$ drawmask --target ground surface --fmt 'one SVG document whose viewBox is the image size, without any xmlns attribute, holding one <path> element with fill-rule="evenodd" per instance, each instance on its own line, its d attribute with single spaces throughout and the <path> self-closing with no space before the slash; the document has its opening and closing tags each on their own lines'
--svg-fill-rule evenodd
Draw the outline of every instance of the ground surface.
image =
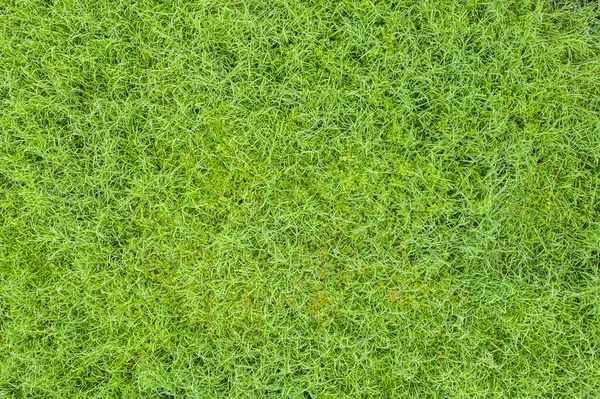
<svg viewBox="0 0 600 399">
<path fill-rule="evenodd" d="M 476 0 L 318 1 L 272 0 L 216 1 L 58 1 L 0 0 L 0 398 L 368 398 L 596 398 L 600 396 L 600 39 L 597 2 L 582 8 L 550 6 L 550 2 Z"/>
</svg>

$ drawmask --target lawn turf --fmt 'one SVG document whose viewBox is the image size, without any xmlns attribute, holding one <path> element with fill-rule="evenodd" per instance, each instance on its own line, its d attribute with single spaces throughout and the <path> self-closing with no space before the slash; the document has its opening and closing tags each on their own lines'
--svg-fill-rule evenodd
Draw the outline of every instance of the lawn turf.
<svg viewBox="0 0 600 399">
<path fill-rule="evenodd" d="M 600 32 L 598 3 L 553 7 L 551 1 L 447 0 L 222 0 L 216 1 L 0 0 L 0 398 L 600 398 Z"/>
</svg>

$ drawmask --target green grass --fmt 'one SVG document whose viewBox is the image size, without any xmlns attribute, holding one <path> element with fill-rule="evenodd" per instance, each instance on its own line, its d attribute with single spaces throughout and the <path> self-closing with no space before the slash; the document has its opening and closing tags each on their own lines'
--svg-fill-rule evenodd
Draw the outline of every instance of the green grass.
<svg viewBox="0 0 600 399">
<path fill-rule="evenodd" d="M 198 1 L 0 0 L 0 398 L 600 398 L 600 8 L 595 1 L 584 7 L 552 7 L 551 1 L 449 0 L 202 0 Z"/>
</svg>

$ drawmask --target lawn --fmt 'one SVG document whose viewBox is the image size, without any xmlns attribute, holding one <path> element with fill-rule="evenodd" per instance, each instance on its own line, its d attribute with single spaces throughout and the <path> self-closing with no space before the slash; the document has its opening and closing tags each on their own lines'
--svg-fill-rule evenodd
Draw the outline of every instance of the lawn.
<svg viewBox="0 0 600 399">
<path fill-rule="evenodd" d="M 600 398 L 600 4 L 533 0 L 0 0 L 0 398 Z"/>
</svg>

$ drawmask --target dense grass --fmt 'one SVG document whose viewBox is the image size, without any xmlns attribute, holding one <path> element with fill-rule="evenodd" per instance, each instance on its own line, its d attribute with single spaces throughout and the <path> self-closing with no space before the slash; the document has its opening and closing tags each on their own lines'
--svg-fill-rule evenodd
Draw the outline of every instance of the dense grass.
<svg viewBox="0 0 600 399">
<path fill-rule="evenodd" d="M 600 396 L 600 39 L 598 2 L 582 7 L 552 7 L 551 1 L 439 0 L 324 1 L 268 0 L 212 1 L 0 0 L 0 398 L 251 398 L 596 398 Z"/>
</svg>

